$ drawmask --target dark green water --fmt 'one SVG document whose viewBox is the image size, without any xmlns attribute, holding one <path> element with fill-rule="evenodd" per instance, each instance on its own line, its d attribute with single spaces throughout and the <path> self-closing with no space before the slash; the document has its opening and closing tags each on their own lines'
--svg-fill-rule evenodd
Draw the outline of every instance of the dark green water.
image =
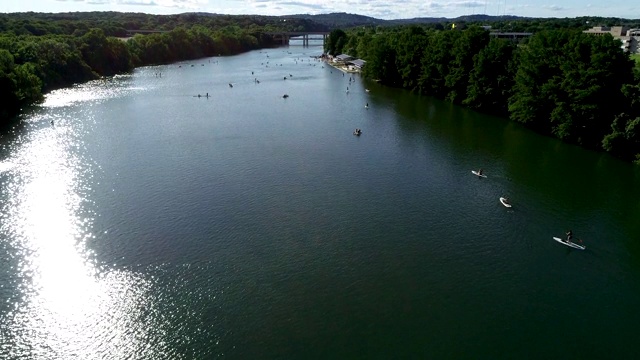
<svg viewBox="0 0 640 360">
<path fill-rule="evenodd" d="M 26 116 L 24 124 L 0 139 L 1 220 L 0 237 L 0 359 L 41 359 L 382 358 L 634 358 L 639 350 L 637 329 L 640 323 L 640 171 L 630 164 L 537 135 L 514 124 L 437 101 L 350 77 L 309 57 L 320 54 L 320 47 L 292 47 L 137 70 L 134 74 L 52 93 L 44 104 Z M 587 250 L 573 250 L 551 240 L 571 228 Z M 506 210 L 497 199 L 508 195 L 514 207 Z M 479 179 L 469 171 L 482 167 L 489 178 Z M 353 128 L 364 129 L 361 137 L 352 136 Z"/>
</svg>

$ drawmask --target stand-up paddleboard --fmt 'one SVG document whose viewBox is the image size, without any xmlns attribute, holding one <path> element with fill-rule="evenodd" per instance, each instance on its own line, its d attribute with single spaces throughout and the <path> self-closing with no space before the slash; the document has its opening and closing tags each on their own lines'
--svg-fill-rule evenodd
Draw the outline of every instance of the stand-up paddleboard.
<svg viewBox="0 0 640 360">
<path fill-rule="evenodd" d="M 557 237 L 553 237 L 554 240 L 567 246 L 578 249 L 583 250 L 587 247 L 580 245 L 579 245 L 569 241 L 567 241 Z"/>
<path fill-rule="evenodd" d="M 509 204 L 507 199 L 503 197 L 500 197 L 499 199 L 502 204 L 503 205 L 508 208 L 511 208 L 512 206 L 513 205 Z"/>
<path fill-rule="evenodd" d="M 471 172 L 475 175 L 481 177 L 486 178 L 487 176 L 483 174 L 481 174 L 477 171 L 473 170 Z"/>
</svg>

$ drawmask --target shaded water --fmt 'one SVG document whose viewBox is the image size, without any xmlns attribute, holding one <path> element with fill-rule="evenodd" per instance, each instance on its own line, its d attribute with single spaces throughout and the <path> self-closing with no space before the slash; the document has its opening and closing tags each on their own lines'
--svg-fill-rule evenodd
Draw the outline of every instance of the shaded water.
<svg viewBox="0 0 640 360">
<path fill-rule="evenodd" d="M 441 102 L 376 85 L 314 61 L 322 48 L 291 47 L 140 69 L 133 74 L 55 92 L 16 129 L 1 138 L 2 223 L 0 231 L 0 358 L 164 359 L 257 358 L 539 357 L 628 358 L 636 353 L 640 277 L 639 170 L 606 155 L 587 151 L 529 132 L 516 125 Z M 573 250 L 551 240 L 570 228 L 585 242 L 586 251 Z M 489 178 L 480 180 L 469 171 L 482 167 Z M 514 206 L 509 211 L 497 201 L 507 195 Z M 361 137 L 352 136 L 353 128 L 363 128 Z"/>
</svg>

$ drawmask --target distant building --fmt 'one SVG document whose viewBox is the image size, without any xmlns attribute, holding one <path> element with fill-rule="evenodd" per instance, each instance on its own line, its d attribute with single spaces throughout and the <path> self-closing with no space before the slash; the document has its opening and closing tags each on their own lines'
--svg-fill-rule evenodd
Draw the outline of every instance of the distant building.
<svg viewBox="0 0 640 360">
<path fill-rule="evenodd" d="M 640 29 L 630 29 L 626 27 L 622 26 L 604 27 L 606 26 L 596 26 L 592 28 L 582 32 L 586 33 L 601 36 L 605 34 L 609 34 L 613 36 L 613 37 L 622 41 L 622 46 L 621 46 L 623 50 L 633 54 L 637 54 L 640 53 Z"/>
<path fill-rule="evenodd" d="M 618 38 L 622 36 L 626 36 L 627 31 L 628 29 L 623 26 L 605 27 L 607 26 L 595 26 L 592 28 L 582 32 L 597 35 L 611 34 L 614 38 Z"/>
<path fill-rule="evenodd" d="M 353 59 L 355 60 L 348 61 L 347 64 L 348 65 L 350 70 L 355 71 L 361 71 L 364 66 L 366 62 L 366 61 L 359 59 Z"/>
<path fill-rule="evenodd" d="M 335 56 L 333 60 L 334 62 L 338 62 L 345 63 L 353 59 L 354 58 L 349 55 L 345 54 L 342 54 Z"/>
</svg>

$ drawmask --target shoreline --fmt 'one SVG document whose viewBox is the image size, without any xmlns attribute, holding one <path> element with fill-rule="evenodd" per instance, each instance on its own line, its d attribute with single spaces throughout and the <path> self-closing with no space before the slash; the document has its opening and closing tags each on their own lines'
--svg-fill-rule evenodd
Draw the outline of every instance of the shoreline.
<svg viewBox="0 0 640 360">
<path fill-rule="evenodd" d="M 362 72 L 359 70 L 350 70 L 347 66 L 340 64 L 333 64 L 332 61 L 328 60 L 325 60 L 326 64 L 345 73 L 354 74 L 359 74 Z"/>
</svg>

